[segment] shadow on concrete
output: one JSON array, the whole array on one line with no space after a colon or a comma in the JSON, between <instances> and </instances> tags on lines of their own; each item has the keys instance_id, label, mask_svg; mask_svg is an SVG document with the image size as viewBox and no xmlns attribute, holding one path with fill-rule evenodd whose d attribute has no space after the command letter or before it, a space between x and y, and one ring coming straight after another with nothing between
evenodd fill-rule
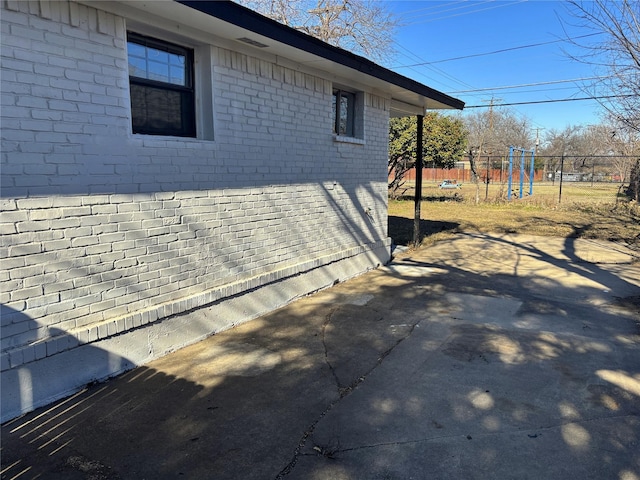
<instances>
[{"instance_id":1,"label":"shadow on concrete","mask_svg":"<svg viewBox=\"0 0 640 480\"><path fill-rule=\"evenodd\" d=\"M388 217L388 229L389 235L392 239L394 244L399 245L408 245L413 244L414 226L414 220L405 217L391 216ZM458 223L451 222L435 221L420 219L420 230L421 236L420 241L427 237L440 232L447 231L453 232L459 227Z\"/></svg>"},{"instance_id":2,"label":"shadow on concrete","mask_svg":"<svg viewBox=\"0 0 640 480\"><path fill-rule=\"evenodd\" d=\"M24 412L47 404L76 392L79 386L96 382L121 373L134 367L133 363L126 358L92 344L81 343L78 338L58 328L44 325L25 314L4 304L0 304L0 314L3 324L2 413L3 422ZM48 362L42 362L42 358L48 358Z\"/></svg>"},{"instance_id":3,"label":"shadow on concrete","mask_svg":"<svg viewBox=\"0 0 640 480\"><path fill-rule=\"evenodd\" d=\"M128 479L151 478L255 479L466 478L631 478L640 475L640 363L637 319L632 312L606 302L584 301L600 296L602 284L624 294L638 287L602 265L576 265L576 259L560 260L532 244L523 245L511 239L484 236L485 248L480 250L461 239L435 249L418 250L386 267L321 292L163 358L2 426L2 478ZM550 266L597 283L572 285L563 278L545 275ZM509 266L490 272L490 256L499 253ZM487 255L479 265L469 258Z\"/></svg>"}]
</instances>

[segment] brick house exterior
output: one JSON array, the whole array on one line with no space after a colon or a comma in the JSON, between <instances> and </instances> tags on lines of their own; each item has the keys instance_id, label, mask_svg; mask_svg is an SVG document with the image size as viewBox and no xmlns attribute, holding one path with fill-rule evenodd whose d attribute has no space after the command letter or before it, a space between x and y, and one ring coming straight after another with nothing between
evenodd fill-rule
<instances>
[{"instance_id":1,"label":"brick house exterior","mask_svg":"<svg viewBox=\"0 0 640 480\"><path fill-rule=\"evenodd\" d=\"M234 4L214 2L148 2L2 1L2 149L1 232L1 368L3 421L76 391L89 382L105 379L283 305L293 299L354 276L389 261L390 240L387 235L387 144L389 115L420 114L426 108L462 108L462 103L353 55L321 43ZM170 59L159 66L170 70L187 59L193 94L192 131L182 135L137 133L133 118L140 107L133 101L132 50L135 46ZM348 89L352 131L333 133L336 90ZM153 98L154 81L143 83L145 99Z\"/></svg>"}]
</instances>

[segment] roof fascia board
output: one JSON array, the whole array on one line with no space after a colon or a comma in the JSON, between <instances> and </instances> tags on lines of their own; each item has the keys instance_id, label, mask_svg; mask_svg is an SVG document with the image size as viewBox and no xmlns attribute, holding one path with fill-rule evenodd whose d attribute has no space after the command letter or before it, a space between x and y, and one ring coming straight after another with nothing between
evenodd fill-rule
<instances>
[{"instance_id":1,"label":"roof fascia board","mask_svg":"<svg viewBox=\"0 0 640 480\"><path fill-rule=\"evenodd\" d=\"M253 56L283 67L317 76L336 83L349 86L355 89L370 91L375 94L385 97L384 82L360 74L354 75L354 72L344 67L329 72L317 61L302 63L298 61L265 49L258 50L254 47L232 39L219 36L204 30L191 22L187 31L178 19L179 15L174 10L173 20L163 15L154 14L149 11L136 8L138 4L145 6L139 2L128 3L103 0L77 0L80 3L107 11L114 14L126 17L127 29L132 29L139 33L150 36L171 34L167 40L181 43L188 46L195 47L199 44L211 44L219 47ZM188 8L171 1L164 1L162 13L166 14L165 8ZM195 15L199 13L188 9Z\"/></svg>"},{"instance_id":2,"label":"roof fascia board","mask_svg":"<svg viewBox=\"0 0 640 480\"><path fill-rule=\"evenodd\" d=\"M156 28L170 32L192 44L194 40L254 55L259 51L259 56L280 65L320 76L334 82L354 86L368 86L362 90L374 88L372 93L391 96L392 100L392 114L400 115L409 110L405 107L393 109L393 103L415 106L409 111L432 109L463 109L463 102L380 66L363 57L358 56L267 18L251 10L229 1L183 1L166 0L138 1L78 0L82 4L124 16L132 26L139 25L149 32ZM275 42L282 47L279 52L271 52L266 49L257 49L236 40L241 33L260 41Z\"/></svg>"},{"instance_id":3,"label":"roof fascia board","mask_svg":"<svg viewBox=\"0 0 640 480\"><path fill-rule=\"evenodd\" d=\"M435 104L431 108L442 108L463 109L464 102L382 67L367 59L327 43L270 19L242 6L229 1L212 1L176 0L177 2L200 12L237 26L269 39L295 48L354 70L379 79L433 100Z\"/></svg>"},{"instance_id":4,"label":"roof fascia board","mask_svg":"<svg viewBox=\"0 0 640 480\"><path fill-rule=\"evenodd\" d=\"M295 59L273 52L268 49L258 49L234 39L217 35L207 30L205 25L199 25L190 18L189 31L185 30L183 20L175 9L188 9L171 0L155 1L156 7L162 4L158 13L152 13L149 9L143 10L137 6L144 7L148 4L137 1L77 0L81 4L106 11L113 14L126 17L127 29L133 29L145 35L172 35L168 40L179 41L184 44L193 47L199 44L209 44L246 54L250 56L258 56L262 59L284 67L310 74L332 81L364 90L373 88L372 93L383 95L384 90L379 87L384 84L378 80L378 86L372 86L371 78L360 73L358 80L352 70L342 67L330 72L322 68L322 63L327 63L324 59L315 60L311 59L302 63ZM195 11L189 8L192 15L201 16ZM369 78L370 82L363 82L364 78ZM213 19L220 23L224 20ZM253 33L247 30L247 34ZM170 19L169 14L173 14Z\"/></svg>"}]
</instances>

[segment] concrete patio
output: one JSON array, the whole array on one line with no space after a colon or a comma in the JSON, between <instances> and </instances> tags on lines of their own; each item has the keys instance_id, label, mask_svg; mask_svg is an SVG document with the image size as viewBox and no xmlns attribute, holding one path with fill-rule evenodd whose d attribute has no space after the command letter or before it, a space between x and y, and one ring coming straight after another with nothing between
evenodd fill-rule
<instances>
[{"instance_id":1,"label":"concrete patio","mask_svg":"<svg viewBox=\"0 0 640 480\"><path fill-rule=\"evenodd\" d=\"M281 309L147 364L105 383L91 386L74 396L2 425L2 479L303 479L307 480L366 479L640 479L640 265L635 252L617 244L598 241L511 235L496 236L465 234L431 247L400 254L391 264L342 284L301 299Z\"/></svg>"}]
</instances>

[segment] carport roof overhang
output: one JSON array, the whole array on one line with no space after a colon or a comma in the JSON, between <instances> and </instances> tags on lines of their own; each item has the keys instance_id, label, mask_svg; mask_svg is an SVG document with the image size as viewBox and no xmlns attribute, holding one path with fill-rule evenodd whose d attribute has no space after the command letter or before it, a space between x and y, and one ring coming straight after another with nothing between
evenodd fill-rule
<instances>
[{"instance_id":1,"label":"carport roof overhang","mask_svg":"<svg viewBox=\"0 0 640 480\"><path fill-rule=\"evenodd\" d=\"M241 41L244 46L281 58L312 70L327 72L338 85L348 81L355 85L364 85L391 98L391 116L423 115L427 109L463 109L464 102L387 69L365 58L329 44L272 20L244 7L229 1L195 1L191 0L153 1L87 2L104 6L109 3L144 12L150 17L154 15L234 41Z\"/></svg>"}]
</instances>

